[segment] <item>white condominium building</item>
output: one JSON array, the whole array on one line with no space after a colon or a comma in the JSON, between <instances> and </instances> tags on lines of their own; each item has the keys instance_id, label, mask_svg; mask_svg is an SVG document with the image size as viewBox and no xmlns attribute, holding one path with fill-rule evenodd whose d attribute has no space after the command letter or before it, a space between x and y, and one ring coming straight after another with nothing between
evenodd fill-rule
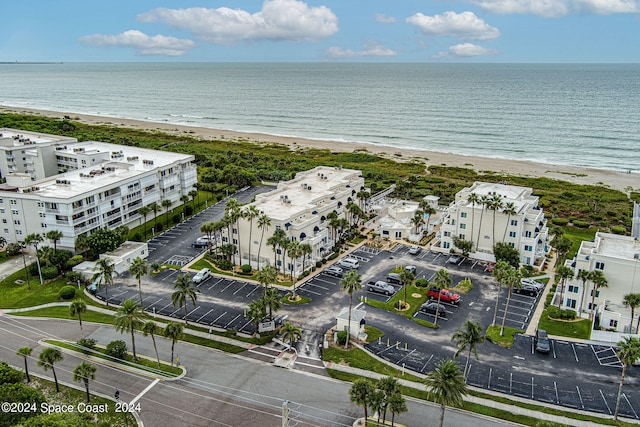
<instances>
[{"instance_id":1,"label":"white condominium building","mask_svg":"<svg viewBox=\"0 0 640 427\"><path fill-rule=\"evenodd\" d=\"M564 291L562 304L563 308L576 310L581 317L588 317L592 310L597 314L602 329L623 332L629 332L631 310L623 305L624 294L640 293L640 241L634 237L598 232L593 241L583 241L573 260L568 260L567 265L574 269L575 277L581 269L589 272L600 269L607 281L607 286L598 288L593 299L594 283L588 279L585 283L577 277L567 281ZM635 333L637 317L640 312L636 310L633 328ZM592 299L594 303L592 308Z\"/></svg>"},{"instance_id":2,"label":"white condominium building","mask_svg":"<svg viewBox=\"0 0 640 427\"><path fill-rule=\"evenodd\" d=\"M249 251L251 255L251 265L255 268L261 268L267 265L274 265L274 257L273 248L266 243L276 229L283 229L291 241L311 244L312 251L305 265L305 268L320 259L334 244L332 233L326 216L335 211L341 218L345 217L345 209L349 202L357 203L356 194L364 188L364 179L360 171L335 167L320 166L308 171L298 173L293 180L279 183L274 191L257 195L252 205L262 214L267 215L271 221L271 226L265 229L262 247L260 247L262 231L257 225L257 217L252 222L245 218L239 219L239 229L233 229L233 243L237 246L243 264L249 263ZM288 273L292 267L297 271L302 267L301 261L295 268L287 255L285 268ZM279 258L278 267L282 269ZM223 240L228 241L226 235Z\"/></svg>"},{"instance_id":3,"label":"white condominium building","mask_svg":"<svg viewBox=\"0 0 640 427\"><path fill-rule=\"evenodd\" d=\"M60 248L73 250L76 237L82 234L89 234L100 228L112 228L122 225L132 227L140 224L143 218L137 212L139 208L155 202L160 205L163 200L169 200L176 206L182 195L186 195L197 181L194 156L93 141L79 142L73 139L1 128L0 144L6 153L4 160L0 152L0 170L4 183L0 184L0 235L9 242L22 241L28 234L35 233L43 234L50 230L60 230L64 237L57 243ZM10 166L10 157L27 156L31 153L29 168L15 170L19 165Z\"/></svg>"},{"instance_id":4,"label":"white condominium building","mask_svg":"<svg viewBox=\"0 0 640 427\"><path fill-rule=\"evenodd\" d=\"M547 222L542 210L538 205L538 197L534 196L531 188L482 182L476 182L470 187L465 188L456 194L454 203L452 202L442 223L439 246L435 245L434 249L447 252L455 248L454 237L474 243L469 257L486 261L494 261L493 248L496 243L504 242L520 251L520 262L524 265L530 265L541 269L545 261L545 255L550 251ZM488 199L497 200L498 209L492 209ZM479 200L474 202L472 194Z\"/></svg>"}]
</instances>

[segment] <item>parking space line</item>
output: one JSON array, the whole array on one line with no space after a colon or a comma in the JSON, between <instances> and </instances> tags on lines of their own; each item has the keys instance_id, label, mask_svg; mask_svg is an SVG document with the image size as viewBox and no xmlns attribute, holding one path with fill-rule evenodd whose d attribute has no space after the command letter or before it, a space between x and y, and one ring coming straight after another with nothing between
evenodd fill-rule
<instances>
[{"instance_id":1,"label":"parking space line","mask_svg":"<svg viewBox=\"0 0 640 427\"><path fill-rule=\"evenodd\" d=\"M214 287L219 283L225 279L221 278L219 280L214 283L209 287L208 286L207 290L211 290Z\"/></svg>"},{"instance_id":2,"label":"parking space line","mask_svg":"<svg viewBox=\"0 0 640 427\"><path fill-rule=\"evenodd\" d=\"M233 295L235 295L246 286L247 283L245 282L241 282L244 284L234 292Z\"/></svg>"},{"instance_id":3,"label":"parking space line","mask_svg":"<svg viewBox=\"0 0 640 427\"><path fill-rule=\"evenodd\" d=\"M424 365L420 371L421 373L425 370L427 366L434 356L433 354L432 354Z\"/></svg>"},{"instance_id":4,"label":"parking space line","mask_svg":"<svg viewBox=\"0 0 640 427\"><path fill-rule=\"evenodd\" d=\"M560 404L558 390L556 381L554 381L554 386L556 398L556 402L559 404Z\"/></svg>"},{"instance_id":5,"label":"parking space line","mask_svg":"<svg viewBox=\"0 0 640 427\"><path fill-rule=\"evenodd\" d=\"M574 353L575 358L576 362L580 362L579 361L575 348L574 344L572 342L571 346Z\"/></svg>"},{"instance_id":6,"label":"parking space line","mask_svg":"<svg viewBox=\"0 0 640 427\"><path fill-rule=\"evenodd\" d=\"M171 301L170 303L167 304L158 310L158 312L160 312L164 310L166 308L172 305L173 305Z\"/></svg>"},{"instance_id":7,"label":"parking space line","mask_svg":"<svg viewBox=\"0 0 640 427\"><path fill-rule=\"evenodd\" d=\"M311 282L308 282L304 284L307 285L317 287L324 290L329 290L329 288L323 286L317 285Z\"/></svg>"},{"instance_id":8,"label":"parking space line","mask_svg":"<svg viewBox=\"0 0 640 427\"><path fill-rule=\"evenodd\" d=\"M243 326L239 328L239 331L243 331L246 327L252 323L253 319L250 319L250 320L246 322Z\"/></svg>"},{"instance_id":9,"label":"parking space line","mask_svg":"<svg viewBox=\"0 0 640 427\"><path fill-rule=\"evenodd\" d=\"M299 288L299 291L302 292L302 291L310 293L316 295L322 295L321 293L315 292L310 290L305 287L303 288Z\"/></svg>"},{"instance_id":10,"label":"parking space line","mask_svg":"<svg viewBox=\"0 0 640 427\"><path fill-rule=\"evenodd\" d=\"M612 412L604 395L604 394L600 388L599 391L599 392L605 404L610 415L612 415Z\"/></svg>"},{"instance_id":11,"label":"parking space line","mask_svg":"<svg viewBox=\"0 0 640 427\"><path fill-rule=\"evenodd\" d=\"M417 350L415 349L413 349L406 355L402 357L402 358L395 362L398 365L400 365L400 362L411 355L413 353Z\"/></svg>"},{"instance_id":12,"label":"parking space line","mask_svg":"<svg viewBox=\"0 0 640 427\"><path fill-rule=\"evenodd\" d=\"M196 323L199 323L201 319L205 317L213 311L216 309L210 309L210 310L206 312L206 313L196 320Z\"/></svg>"},{"instance_id":13,"label":"parking space line","mask_svg":"<svg viewBox=\"0 0 640 427\"><path fill-rule=\"evenodd\" d=\"M211 322L210 324L215 324L215 322L216 322L222 317L228 313L226 311L223 313Z\"/></svg>"},{"instance_id":14,"label":"parking space line","mask_svg":"<svg viewBox=\"0 0 640 427\"><path fill-rule=\"evenodd\" d=\"M584 409L584 403L578 386L576 386L577 393L579 398L580 398L580 401L582 409Z\"/></svg>"},{"instance_id":15,"label":"parking space line","mask_svg":"<svg viewBox=\"0 0 640 427\"><path fill-rule=\"evenodd\" d=\"M245 296L247 297L252 296L250 295L256 291L256 290L261 289L261 287L256 285L254 285L254 288Z\"/></svg>"},{"instance_id":16,"label":"parking space line","mask_svg":"<svg viewBox=\"0 0 640 427\"><path fill-rule=\"evenodd\" d=\"M239 314L236 316L229 322L224 326L225 328L225 329L242 315L240 314Z\"/></svg>"},{"instance_id":17,"label":"parking space line","mask_svg":"<svg viewBox=\"0 0 640 427\"><path fill-rule=\"evenodd\" d=\"M186 316L187 318L193 313L200 308L202 307L200 306L196 306L192 311L188 312Z\"/></svg>"},{"instance_id":18,"label":"parking space line","mask_svg":"<svg viewBox=\"0 0 640 427\"><path fill-rule=\"evenodd\" d=\"M172 312L169 316L172 317L174 317L175 314L183 308L181 307L178 308Z\"/></svg>"},{"instance_id":19,"label":"parking space line","mask_svg":"<svg viewBox=\"0 0 640 427\"><path fill-rule=\"evenodd\" d=\"M625 393L622 394L625 399L625 400L631 409L636 419L638 419L638 416L635 410L628 399Z\"/></svg>"},{"instance_id":20,"label":"parking space line","mask_svg":"<svg viewBox=\"0 0 640 427\"><path fill-rule=\"evenodd\" d=\"M230 285L228 285L224 288L220 291L222 292L225 292L226 290L227 289L235 283L235 280L231 280L229 284Z\"/></svg>"}]
</instances>

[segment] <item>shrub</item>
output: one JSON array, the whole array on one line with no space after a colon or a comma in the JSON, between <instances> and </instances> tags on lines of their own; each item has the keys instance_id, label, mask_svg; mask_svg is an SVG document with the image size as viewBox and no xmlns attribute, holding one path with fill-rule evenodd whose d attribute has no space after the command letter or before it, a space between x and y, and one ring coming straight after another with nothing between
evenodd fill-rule
<instances>
[{"instance_id":1,"label":"shrub","mask_svg":"<svg viewBox=\"0 0 640 427\"><path fill-rule=\"evenodd\" d=\"M21 245L17 243L11 242L13 243L9 243L6 247L6 255L9 256L14 256L20 254L22 249Z\"/></svg>"},{"instance_id":2,"label":"shrub","mask_svg":"<svg viewBox=\"0 0 640 427\"><path fill-rule=\"evenodd\" d=\"M162 222L157 222L153 228L155 233L159 233L162 232L163 228L163 226Z\"/></svg>"},{"instance_id":3,"label":"shrub","mask_svg":"<svg viewBox=\"0 0 640 427\"><path fill-rule=\"evenodd\" d=\"M35 406L39 410L35 411L4 411L0 413L0 425L6 426L21 425L29 425L28 420L32 417L36 417L40 412L40 407L46 400L45 396L38 390L25 384L18 383L14 384L4 384L0 386L0 399L4 402L21 402L30 405L29 407ZM54 425L47 422L43 422L40 424L33 423L32 425Z\"/></svg>"},{"instance_id":4,"label":"shrub","mask_svg":"<svg viewBox=\"0 0 640 427\"><path fill-rule=\"evenodd\" d=\"M179 214L174 214L173 216L172 214L171 220L174 225L177 224L179 224L181 221L181 215Z\"/></svg>"},{"instance_id":5,"label":"shrub","mask_svg":"<svg viewBox=\"0 0 640 427\"><path fill-rule=\"evenodd\" d=\"M140 232L136 232L135 234L134 232L133 240L139 242L141 242L143 240L143 236Z\"/></svg>"},{"instance_id":6,"label":"shrub","mask_svg":"<svg viewBox=\"0 0 640 427\"><path fill-rule=\"evenodd\" d=\"M611 232L615 234L623 235L626 234L626 227L622 226L612 226L611 228Z\"/></svg>"},{"instance_id":7,"label":"shrub","mask_svg":"<svg viewBox=\"0 0 640 427\"><path fill-rule=\"evenodd\" d=\"M415 285L418 287L425 287L429 286L429 281L425 278L420 278L415 281Z\"/></svg>"},{"instance_id":8,"label":"shrub","mask_svg":"<svg viewBox=\"0 0 640 427\"><path fill-rule=\"evenodd\" d=\"M321 267L323 263L319 260L319 262L318 260L315 265L318 269L319 268Z\"/></svg>"},{"instance_id":9,"label":"shrub","mask_svg":"<svg viewBox=\"0 0 640 427\"><path fill-rule=\"evenodd\" d=\"M245 264L241 266L241 269L242 273L247 274L251 273L252 269L251 265L247 264Z\"/></svg>"},{"instance_id":10,"label":"shrub","mask_svg":"<svg viewBox=\"0 0 640 427\"><path fill-rule=\"evenodd\" d=\"M337 253L334 253L328 257L328 260L332 260L336 259L339 255L339 253L335 252Z\"/></svg>"},{"instance_id":11,"label":"shrub","mask_svg":"<svg viewBox=\"0 0 640 427\"><path fill-rule=\"evenodd\" d=\"M231 261L225 259L215 260L215 264L219 269L224 270L231 270L233 267L233 265Z\"/></svg>"},{"instance_id":12,"label":"shrub","mask_svg":"<svg viewBox=\"0 0 640 427\"><path fill-rule=\"evenodd\" d=\"M187 216L191 216L193 214L194 210L192 206L190 205L186 205L185 209L184 209L186 217Z\"/></svg>"},{"instance_id":13,"label":"shrub","mask_svg":"<svg viewBox=\"0 0 640 427\"><path fill-rule=\"evenodd\" d=\"M66 261L66 268L68 268L70 269L79 264L84 260L84 257L81 255L75 255Z\"/></svg>"},{"instance_id":14,"label":"shrub","mask_svg":"<svg viewBox=\"0 0 640 427\"><path fill-rule=\"evenodd\" d=\"M557 217L559 218L552 218L552 220L551 220L554 225L558 225L563 226L568 224L569 220L565 218L561 218Z\"/></svg>"},{"instance_id":15,"label":"shrub","mask_svg":"<svg viewBox=\"0 0 640 427\"><path fill-rule=\"evenodd\" d=\"M91 354L93 350L94 350L96 345L96 341L95 339L87 338L83 338L79 340L78 340L76 344L81 347L82 347L81 351L85 354Z\"/></svg>"},{"instance_id":16,"label":"shrub","mask_svg":"<svg viewBox=\"0 0 640 427\"><path fill-rule=\"evenodd\" d=\"M338 345L343 345L346 343L347 333L346 331L339 331L337 334L337 341Z\"/></svg>"},{"instance_id":17,"label":"shrub","mask_svg":"<svg viewBox=\"0 0 640 427\"><path fill-rule=\"evenodd\" d=\"M573 225L576 227L581 228L586 228L590 227L591 223L587 221L577 219L573 221Z\"/></svg>"},{"instance_id":18,"label":"shrub","mask_svg":"<svg viewBox=\"0 0 640 427\"><path fill-rule=\"evenodd\" d=\"M310 270L306 270L302 272L298 277L298 279L304 278L305 277L309 275L310 274Z\"/></svg>"},{"instance_id":19,"label":"shrub","mask_svg":"<svg viewBox=\"0 0 640 427\"><path fill-rule=\"evenodd\" d=\"M0 384L10 384L22 382L25 378L25 374L9 366L6 362L2 361L0 364Z\"/></svg>"},{"instance_id":20,"label":"shrub","mask_svg":"<svg viewBox=\"0 0 640 427\"><path fill-rule=\"evenodd\" d=\"M64 286L60 289L59 294L60 298L64 300L68 300L73 299L76 295L76 287L71 285L67 285L65 286Z\"/></svg>"},{"instance_id":21,"label":"shrub","mask_svg":"<svg viewBox=\"0 0 640 427\"><path fill-rule=\"evenodd\" d=\"M124 359L127 354L127 348L126 343L122 340L115 340L111 342L106 346L106 355L119 359Z\"/></svg>"},{"instance_id":22,"label":"shrub","mask_svg":"<svg viewBox=\"0 0 640 427\"><path fill-rule=\"evenodd\" d=\"M48 267L42 266L41 271L43 279L53 279L57 277L59 272L57 267L56 266L52 266Z\"/></svg>"}]
</instances>

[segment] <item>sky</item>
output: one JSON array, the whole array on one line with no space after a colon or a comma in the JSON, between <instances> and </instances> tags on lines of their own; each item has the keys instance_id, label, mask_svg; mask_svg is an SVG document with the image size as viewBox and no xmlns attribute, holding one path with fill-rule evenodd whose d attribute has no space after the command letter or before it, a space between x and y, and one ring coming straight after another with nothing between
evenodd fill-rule
<instances>
[{"instance_id":1,"label":"sky","mask_svg":"<svg viewBox=\"0 0 640 427\"><path fill-rule=\"evenodd\" d=\"M640 0L261 0L63 0L1 1L0 61L125 62L155 61L214 62L355 62L488 62L513 63L640 63Z\"/></svg>"}]
</instances>

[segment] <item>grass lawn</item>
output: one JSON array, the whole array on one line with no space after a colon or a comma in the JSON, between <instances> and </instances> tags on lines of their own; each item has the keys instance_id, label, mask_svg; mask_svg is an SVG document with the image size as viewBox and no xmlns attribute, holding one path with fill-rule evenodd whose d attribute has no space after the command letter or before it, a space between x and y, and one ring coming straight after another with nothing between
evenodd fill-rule
<instances>
[{"instance_id":1,"label":"grass lawn","mask_svg":"<svg viewBox=\"0 0 640 427\"><path fill-rule=\"evenodd\" d=\"M0 308L24 308L54 302L64 301L59 296L60 289L67 284L67 280L63 278L57 279L40 285L39 281L37 277L30 277L30 290L27 283L21 284L16 284L15 280L22 280L26 282L25 270L21 270L9 276L0 282ZM88 299L83 298L85 302L89 303ZM78 292L78 297L83 293Z\"/></svg>"},{"instance_id":2,"label":"grass lawn","mask_svg":"<svg viewBox=\"0 0 640 427\"><path fill-rule=\"evenodd\" d=\"M564 237L572 241L572 246L570 250L567 254L567 259L572 259L577 251L578 251L582 241L591 241L595 237L595 233L598 231L598 227L584 228L579 228L572 226L564 226L560 228L564 231Z\"/></svg>"},{"instance_id":3,"label":"grass lawn","mask_svg":"<svg viewBox=\"0 0 640 427\"><path fill-rule=\"evenodd\" d=\"M404 316L421 325L433 328L438 328L438 326L430 322L420 319L413 318L413 315L420 306L427 300L426 289L413 286L406 286L407 303L410 305L410 309L402 311L396 309L395 307L397 303L404 300L404 292L402 288L387 302L368 299L366 303L371 306L380 308ZM419 294L419 297L414 297L413 294Z\"/></svg>"},{"instance_id":4,"label":"grass lawn","mask_svg":"<svg viewBox=\"0 0 640 427\"><path fill-rule=\"evenodd\" d=\"M365 331L367 335L367 342L372 342L377 340L383 336L384 336L384 332L381 331L371 326L367 325L365 325Z\"/></svg>"},{"instance_id":5,"label":"grass lawn","mask_svg":"<svg viewBox=\"0 0 640 427\"><path fill-rule=\"evenodd\" d=\"M569 337L588 340L590 338L591 328L591 321L588 319L583 319L575 321L562 321L549 319L546 308L542 314L537 328L546 330L548 334L552 335Z\"/></svg>"},{"instance_id":6,"label":"grass lawn","mask_svg":"<svg viewBox=\"0 0 640 427\"><path fill-rule=\"evenodd\" d=\"M464 293L465 295L469 293L473 288L473 286L472 282L470 278L466 278L461 281L454 287L449 289L453 292L456 293L463 295Z\"/></svg>"},{"instance_id":7,"label":"grass lawn","mask_svg":"<svg viewBox=\"0 0 640 427\"><path fill-rule=\"evenodd\" d=\"M493 343L501 346L506 348L510 348L514 342L516 333L521 333L525 332L522 330L506 327L504 329L504 335L500 336L501 325L497 324L494 326L490 326L488 327L485 335L488 340Z\"/></svg>"},{"instance_id":8,"label":"grass lawn","mask_svg":"<svg viewBox=\"0 0 640 427\"><path fill-rule=\"evenodd\" d=\"M77 317L71 317L69 314L69 307L49 307L17 313L12 313L11 316L41 317L55 318L77 320ZM90 307L88 307L86 312L82 314L82 322L93 322L98 323L113 324L114 316L98 312L92 311Z\"/></svg>"},{"instance_id":9,"label":"grass lawn","mask_svg":"<svg viewBox=\"0 0 640 427\"><path fill-rule=\"evenodd\" d=\"M355 368L367 370L386 375L405 379L411 381L421 382L422 380L414 375L408 374L402 375L400 370L390 366L374 358L364 351L360 349L356 348L347 351L334 347L330 347L323 350L322 360L326 361L330 361L334 363L345 363L349 366Z\"/></svg>"},{"instance_id":10,"label":"grass lawn","mask_svg":"<svg viewBox=\"0 0 640 427\"><path fill-rule=\"evenodd\" d=\"M305 296L297 295L298 300L292 300L289 298L293 295L291 294L287 294L282 298L282 302L283 304L294 305L301 305L309 303L311 299Z\"/></svg>"}]
</instances>

